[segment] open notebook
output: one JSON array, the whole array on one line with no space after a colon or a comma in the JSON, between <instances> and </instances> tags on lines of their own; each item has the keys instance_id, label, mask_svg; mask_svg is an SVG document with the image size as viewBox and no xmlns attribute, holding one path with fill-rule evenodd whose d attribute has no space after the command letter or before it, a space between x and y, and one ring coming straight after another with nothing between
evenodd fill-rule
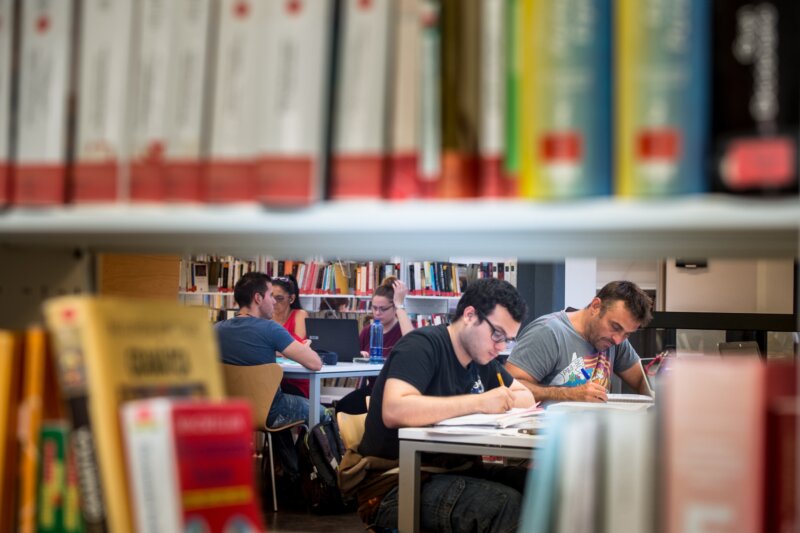
<instances>
[{"instance_id":1,"label":"open notebook","mask_svg":"<svg viewBox=\"0 0 800 533\"><path fill-rule=\"evenodd\" d=\"M536 417L544 413L544 409L537 407L532 407L528 408L513 408L505 413L491 414L481 413L461 416L443 420L435 424L438 426L475 426L473 425L503 428L524 425L532 420Z\"/></svg>"}]
</instances>

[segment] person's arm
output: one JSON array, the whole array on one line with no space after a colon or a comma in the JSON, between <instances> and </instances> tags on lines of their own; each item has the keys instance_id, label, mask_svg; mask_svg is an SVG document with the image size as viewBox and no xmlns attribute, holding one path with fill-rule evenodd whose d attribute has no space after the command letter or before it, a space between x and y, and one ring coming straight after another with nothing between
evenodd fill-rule
<instances>
[{"instance_id":1,"label":"person's arm","mask_svg":"<svg viewBox=\"0 0 800 533\"><path fill-rule=\"evenodd\" d=\"M295 321L294 334L300 339L307 339L306 318L310 315L304 310L298 309L295 314Z\"/></svg>"},{"instance_id":2,"label":"person's arm","mask_svg":"<svg viewBox=\"0 0 800 533\"><path fill-rule=\"evenodd\" d=\"M448 418L476 413L502 413L514 406L514 397L509 387L498 387L481 394L468 394L444 397L422 395L420 391L407 382L396 378L389 378L385 384L382 407L382 416L384 424L390 428L427 426Z\"/></svg>"},{"instance_id":3,"label":"person's arm","mask_svg":"<svg viewBox=\"0 0 800 533\"><path fill-rule=\"evenodd\" d=\"M652 396L651 391L642 367L641 362L631 365L628 369L619 373L619 377L630 387L635 390L640 394L648 396Z\"/></svg>"},{"instance_id":4,"label":"person's arm","mask_svg":"<svg viewBox=\"0 0 800 533\"><path fill-rule=\"evenodd\" d=\"M506 370L515 378L515 382L519 381L524 386L530 390L537 401L543 402L554 401L573 401L596 402L603 402L607 401L607 394L605 388L601 385L594 382L590 382L574 387L555 387L540 385L538 381L524 370L510 362L506 362Z\"/></svg>"},{"instance_id":5,"label":"person's arm","mask_svg":"<svg viewBox=\"0 0 800 533\"><path fill-rule=\"evenodd\" d=\"M405 299L408 292L408 289L405 283L397 279L393 284L394 297L393 302L401 331L401 336L405 335L414 329L414 328L407 311L404 306Z\"/></svg>"},{"instance_id":6,"label":"person's arm","mask_svg":"<svg viewBox=\"0 0 800 533\"><path fill-rule=\"evenodd\" d=\"M288 358L299 363L307 369L318 371L322 368L322 361L318 354L307 344L294 340L282 351L283 355Z\"/></svg>"},{"instance_id":7,"label":"person's arm","mask_svg":"<svg viewBox=\"0 0 800 533\"><path fill-rule=\"evenodd\" d=\"M533 406L536 402L535 398L532 392L523 384L518 379L514 379L510 386L508 387L512 394L514 399L514 403L513 407L524 408Z\"/></svg>"}]
</instances>

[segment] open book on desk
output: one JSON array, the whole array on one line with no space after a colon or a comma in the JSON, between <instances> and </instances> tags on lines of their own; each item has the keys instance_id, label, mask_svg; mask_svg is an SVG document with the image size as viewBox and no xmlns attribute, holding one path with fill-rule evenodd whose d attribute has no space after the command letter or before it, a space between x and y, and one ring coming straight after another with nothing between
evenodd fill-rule
<instances>
[{"instance_id":1,"label":"open book on desk","mask_svg":"<svg viewBox=\"0 0 800 533\"><path fill-rule=\"evenodd\" d=\"M654 403L654 398L650 396L646 395L638 394L618 394L610 393L606 396L609 403L615 402L632 403L647 403L651 404Z\"/></svg>"},{"instance_id":2,"label":"open book on desk","mask_svg":"<svg viewBox=\"0 0 800 533\"><path fill-rule=\"evenodd\" d=\"M443 420L434 425L440 426L486 426L500 428L511 427L521 425L529 425L534 418L544 413L544 409L535 406L528 408L514 408L504 413L497 413L493 414L483 413L479 413L461 416Z\"/></svg>"}]
</instances>

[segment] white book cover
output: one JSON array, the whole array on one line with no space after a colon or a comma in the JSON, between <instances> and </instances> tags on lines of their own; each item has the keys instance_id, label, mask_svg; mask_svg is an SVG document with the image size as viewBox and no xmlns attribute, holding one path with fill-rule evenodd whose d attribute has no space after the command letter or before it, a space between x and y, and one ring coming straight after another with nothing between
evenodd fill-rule
<instances>
[{"instance_id":1,"label":"white book cover","mask_svg":"<svg viewBox=\"0 0 800 533\"><path fill-rule=\"evenodd\" d=\"M206 155L208 131L207 113L211 82L210 73L210 31L212 22L212 0L170 0L174 5L172 18L169 77L167 84L166 127L166 166L164 180L165 199L180 201L201 201L203 197L201 174L202 170L202 160Z\"/></svg>"},{"instance_id":2,"label":"white book cover","mask_svg":"<svg viewBox=\"0 0 800 533\"><path fill-rule=\"evenodd\" d=\"M422 33L420 0L401 0L392 4L393 12L394 37L391 85L390 149L388 187L388 197L394 199L414 197L418 195L418 180L417 173L419 148L421 73L421 45Z\"/></svg>"},{"instance_id":3,"label":"white book cover","mask_svg":"<svg viewBox=\"0 0 800 533\"><path fill-rule=\"evenodd\" d=\"M504 14L505 0L481 0L480 63L480 104L478 122L478 144L480 159L480 168L481 196L497 196L501 195L502 169L502 156L504 149L505 77L505 40Z\"/></svg>"},{"instance_id":4,"label":"white book cover","mask_svg":"<svg viewBox=\"0 0 800 533\"><path fill-rule=\"evenodd\" d=\"M150 399L125 403L121 408L122 431L129 477L129 488L137 533L155 533L183 530L182 505L179 499L180 490L176 470L177 460L173 443L172 400L165 398Z\"/></svg>"},{"instance_id":5,"label":"white book cover","mask_svg":"<svg viewBox=\"0 0 800 533\"><path fill-rule=\"evenodd\" d=\"M390 14L391 0L375 0L368 2L360 0L344 0L342 6L336 96L330 197L338 199L349 198L380 198L382 194L383 166L387 150L388 82L391 48Z\"/></svg>"},{"instance_id":6,"label":"white book cover","mask_svg":"<svg viewBox=\"0 0 800 533\"><path fill-rule=\"evenodd\" d=\"M419 113L420 133L419 174L423 196L433 196L442 173L441 160L442 153L441 140L441 71L440 67L441 41L439 26L440 18L440 4L434 0L421 0L422 13L421 18L422 29L421 54L420 98L421 102Z\"/></svg>"},{"instance_id":7,"label":"white book cover","mask_svg":"<svg viewBox=\"0 0 800 533\"><path fill-rule=\"evenodd\" d=\"M138 0L135 5L139 22L137 44L132 65L132 90L128 94L131 107L131 131L129 139L129 150L131 159L130 196L132 200L147 201L160 201L164 198L163 175L167 140L166 135L167 104L170 61L170 53L174 39L172 20L176 17L174 0Z\"/></svg>"},{"instance_id":8,"label":"white book cover","mask_svg":"<svg viewBox=\"0 0 800 533\"><path fill-rule=\"evenodd\" d=\"M21 47L17 125L17 168L15 176L14 201L20 204L51 204L64 203L66 188L66 154L68 135L68 103L73 55L72 36L73 31L74 3L67 0L43 0L34 2L21 2Z\"/></svg>"},{"instance_id":9,"label":"white book cover","mask_svg":"<svg viewBox=\"0 0 800 533\"><path fill-rule=\"evenodd\" d=\"M557 533L569 533L580 532L591 533L595 531L597 511L596 507L595 488L598 481L597 476L599 453L598 448L586 444L597 442L599 430L598 418L587 415L582 416L573 416L566 423L563 434L562 459L559 466L560 472L561 489L557 497L558 506L556 510Z\"/></svg>"},{"instance_id":10,"label":"white book cover","mask_svg":"<svg viewBox=\"0 0 800 533\"><path fill-rule=\"evenodd\" d=\"M266 3L253 0L221 0L219 4L216 55L214 71L214 89L208 174L208 200L214 202L255 201L255 163L259 117L256 113L259 87L260 69L259 59L263 54L261 40L264 30L258 26L264 17L259 12L266 7Z\"/></svg>"},{"instance_id":11,"label":"white book cover","mask_svg":"<svg viewBox=\"0 0 800 533\"><path fill-rule=\"evenodd\" d=\"M259 200L267 203L288 204L308 204L322 199L325 172L326 150L326 136L329 116L328 95L331 64L334 3L315 0L267 0L264 5L259 64L261 90L258 99L258 148L257 192Z\"/></svg>"},{"instance_id":12,"label":"white book cover","mask_svg":"<svg viewBox=\"0 0 800 533\"><path fill-rule=\"evenodd\" d=\"M0 0L0 206L11 200L8 196L10 191L11 165L10 143L15 120L12 116L10 105L11 101L11 89L12 51L14 4L14 0Z\"/></svg>"},{"instance_id":13,"label":"white book cover","mask_svg":"<svg viewBox=\"0 0 800 533\"><path fill-rule=\"evenodd\" d=\"M606 466L605 487L600 489L604 500L604 531L611 533L653 533L654 529L655 496L656 484L655 430L654 417L641 413L612 413L606 418L605 456Z\"/></svg>"},{"instance_id":14,"label":"white book cover","mask_svg":"<svg viewBox=\"0 0 800 533\"><path fill-rule=\"evenodd\" d=\"M124 200L128 198L128 161L127 148L129 92L132 86L131 73L131 53L133 44L135 20L134 0L84 0L82 6L81 32L79 62L78 101L73 194L75 202L104 202Z\"/></svg>"}]
</instances>

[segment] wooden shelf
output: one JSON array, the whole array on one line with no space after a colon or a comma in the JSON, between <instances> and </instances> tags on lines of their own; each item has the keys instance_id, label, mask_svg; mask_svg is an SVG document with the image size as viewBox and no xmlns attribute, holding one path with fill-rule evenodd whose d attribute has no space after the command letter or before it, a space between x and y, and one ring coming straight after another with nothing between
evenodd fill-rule
<instances>
[{"instance_id":1,"label":"wooden shelf","mask_svg":"<svg viewBox=\"0 0 800 533\"><path fill-rule=\"evenodd\" d=\"M224 206L148 205L72 206L43 209L10 209L0 215L0 244L84 248L95 251L108 251L233 254L244 257L267 253L274 256L367 259L400 256L410 259L447 260L452 256L513 256L521 260L558 260L567 257L659 258L666 257L797 257L800 223L800 202L797 198L755 199L718 196L698 196L654 201L627 201L616 199L597 199L570 202L478 201L391 202L377 201L327 202L303 209L272 209L250 204Z\"/></svg>"}]
</instances>

